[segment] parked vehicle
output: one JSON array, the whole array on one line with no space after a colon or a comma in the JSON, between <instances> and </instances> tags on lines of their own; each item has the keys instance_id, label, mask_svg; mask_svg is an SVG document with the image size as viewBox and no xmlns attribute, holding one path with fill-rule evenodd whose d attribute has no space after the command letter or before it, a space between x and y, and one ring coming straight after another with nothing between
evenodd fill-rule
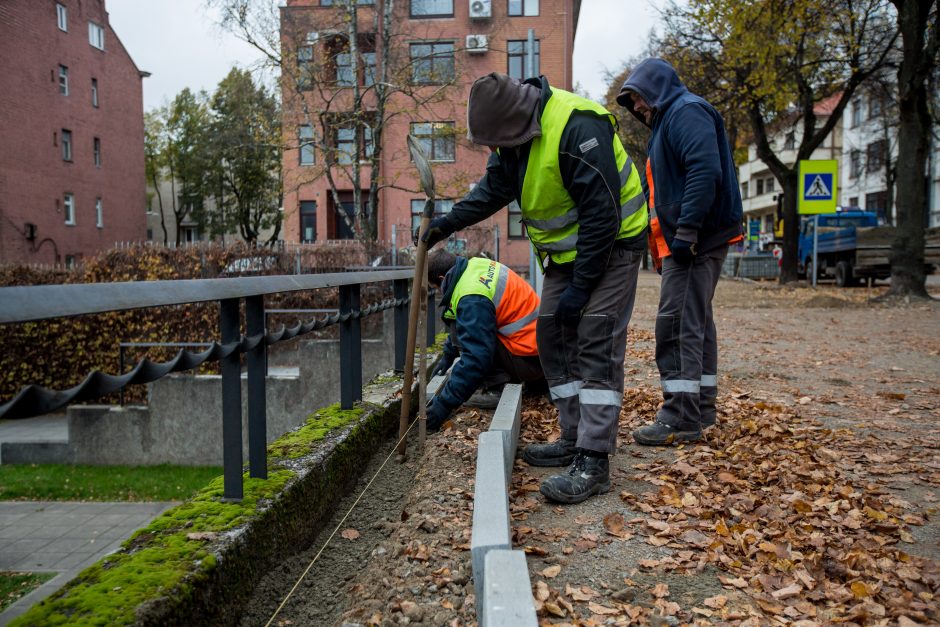
<instances>
[{"instance_id":1,"label":"parked vehicle","mask_svg":"<svg viewBox=\"0 0 940 627\"><path fill-rule=\"evenodd\" d=\"M819 234L817 240L817 279L834 278L839 287L855 286L860 279L888 279L891 273L890 262L891 245L895 237L896 228L891 226L879 226L876 213L863 211L843 211L839 213L818 215ZM810 216L803 219L799 238L799 271L810 280L813 275L813 247L815 218ZM925 250L925 273L932 274L940 261L940 230L932 229L928 232Z\"/></svg>"}]
</instances>

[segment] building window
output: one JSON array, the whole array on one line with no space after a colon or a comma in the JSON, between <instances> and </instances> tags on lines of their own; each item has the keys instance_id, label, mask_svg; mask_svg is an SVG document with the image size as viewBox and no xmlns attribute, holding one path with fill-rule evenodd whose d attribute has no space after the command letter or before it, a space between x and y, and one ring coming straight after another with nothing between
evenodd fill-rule
<instances>
[{"instance_id":1,"label":"building window","mask_svg":"<svg viewBox=\"0 0 940 627\"><path fill-rule=\"evenodd\" d=\"M103 228L103 207L101 198L96 198L96 228Z\"/></svg>"},{"instance_id":2,"label":"building window","mask_svg":"<svg viewBox=\"0 0 940 627\"><path fill-rule=\"evenodd\" d=\"M859 206L859 197L850 197L849 200L849 204L848 202L849 207L853 209L857 209Z\"/></svg>"},{"instance_id":3,"label":"building window","mask_svg":"<svg viewBox=\"0 0 940 627\"><path fill-rule=\"evenodd\" d=\"M454 4L453 0L410 0L410 16L418 18L437 17L452 17L454 13Z\"/></svg>"},{"instance_id":4,"label":"building window","mask_svg":"<svg viewBox=\"0 0 940 627\"><path fill-rule=\"evenodd\" d=\"M69 94L68 71L68 67L63 65L59 65L59 78L58 82L59 86L59 91L61 95L68 96Z\"/></svg>"},{"instance_id":5,"label":"building window","mask_svg":"<svg viewBox=\"0 0 940 627\"><path fill-rule=\"evenodd\" d=\"M104 31L103 27L93 22L89 22L89 41L90 45L101 50L104 50Z\"/></svg>"},{"instance_id":6,"label":"building window","mask_svg":"<svg viewBox=\"0 0 940 627\"><path fill-rule=\"evenodd\" d=\"M526 234L522 222L522 213L521 208L517 201L513 200L508 206L508 237L511 239L518 239L525 238Z\"/></svg>"},{"instance_id":7,"label":"building window","mask_svg":"<svg viewBox=\"0 0 940 627\"><path fill-rule=\"evenodd\" d=\"M862 158L861 151L857 149L853 149L850 154L850 164L849 177L853 179L859 177L862 173Z\"/></svg>"},{"instance_id":8,"label":"building window","mask_svg":"<svg viewBox=\"0 0 940 627\"><path fill-rule=\"evenodd\" d=\"M884 167L885 161L885 140L879 140L872 143L867 146L866 163L866 169L868 173L878 172Z\"/></svg>"},{"instance_id":9,"label":"building window","mask_svg":"<svg viewBox=\"0 0 940 627\"><path fill-rule=\"evenodd\" d=\"M539 16L539 0L508 0L508 16Z\"/></svg>"},{"instance_id":10,"label":"building window","mask_svg":"<svg viewBox=\"0 0 940 627\"><path fill-rule=\"evenodd\" d=\"M65 193L63 200L63 211L65 224L70 225L75 225L75 214L74 195L70 193Z\"/></svg>"},{"instance_id":11,"label":"building window","mask_svg":"<svg viewBox=\"0 0 940 627\"><path fill-rule=\"evenodd\" d=\"M784 147L785 150L791 150L795 149L795 132L791 131L786 134L785 138Z\"/></svg>"},{"instance_id":12,"label":"building window","mask_svg":"<svg viewBox=\"0 0 940 627\"><path fill-rule=\"evenodd\" d=\"M68 161L72 161L72 134L70 130L62 129L61 134L61 140L63 160Z\"/></svg>"},{"instance_id":13,"label":"building window","mask_svg":"<svg viewBox=\"0 0 940 627\"><path fill-rule=\"evenodd\" d=\"M507 43L508 67L508 75L519 80L524 80L525 78L536 77L540 75L540 41L535 39L534 44L533 71L530 76L526 71L526 65L528 50L528 40L509 40Z\"/></svg>"},{"instance_id":14,"label":"building window","mask_svg":"<svg viewBox=\"0 0 940 627\"><path fill-rule=\"evenodd\" d=\"M872 96L869 100L869 109L868 118L872 119L876 118L881 115L883 110L882 101L880 97L876 96Z\"/></svg>"},{"instance_id":15,"label":"building window","mask_svg":"<svg viewBox=\"0 0 940 627\"><path fill-rule=\"evenodd\" d=\"M860 125L862 121L862 109L863 107L861 98L856 98L852 100L852 108L851 127L854 128Z\"/></svg>"},{"instance_id":16,"label":"building window","mask_svg":"<svg viewBox=\"0 0 940 627\"><path fill-rule=\"evenodd\" d=\"M769 193L773 192L775 188L775 181L774 177L767 177L765 185L765 192Z\"/></svg>"},{"instance_id":17,"label":"building window","mask_svg":"<svg viewBox=\"0 0 940 627\"><path fill-rule=\"evenodd\" d=\"M368 87L374 85L376 73L376 54L373 50L366 52L362 52L361 54L363 66L363 84Z\"/></svg>"},{"instance_id":18,"label":"building window","mask_svg":"<svg viewBox=\"0 0 940 627\"><path fill-rule=\"evenodd\" d=\"M299 165L315 165L314 132L312 126L308 125L303 125L298 128L299 146Z\"/></svg>"},{"instance_id":19,"label":"building window","mask_svg":"<svg viewBox=\"0 0 940 627\"><path fill-rule=\"evenodd\" d=\"M741 191L742 199L746 199L748 198L748 194L749 186L748 182L744 182L742 183L741 184Z\"/></svg>"},{"instance_id":20,"label":"building window","mask_svg":"<svg viewBox=\"0 0 940 627\"><path fill-rule=\"evenodd\" d=\"M339 164L347 165L352 163L355 152L355 127L342 127L336 129L336 149L337 155L336 159Z\"/></svg>"},{"instance_id":21,"label":"building window","mask_svg":"<svg viewBox=\"0 0 940 627\"><path fill-rule=\"evenodd\" d=\"M58 28L66 33L68 30L68 13L67 8L63 5L57 2L56 6L57 12L57 20Z\"/></svg>"},{"instance_id":22,"label":"building window","mask_svg":"<svg viewBox=\"0 0 940 627\"><path fill-rule=\"evenodd\" d=\"M349 87L354 85L354 69L359 69L359 84L368 86L374 84L375 70L375 42L374 37L367 35L360 35L357 39L357 53L359 57L359 68L354 68L353 64L355 60L345 37L334 37L330 44L334 72L334 76L337 86Z\"/></svg>"},{"instance_id":23,"label":"building window","mask_svg":"<svg viewBox=\"0 0 940 627\"><path fill-rule=\"evenodd\" d=\"M361 6L364 5L374 5L376 0L356 0L356 4ZM320 0L320 6L334 6L334 0ZM342 4L342 2L339 3Z\"/></svg>"},{"instance_id":24,"label":"building window","mask_svg":"<svg viewBox=\"0 0 940 627\"><path fill-rule=\"evenodd\" d=\"M97 108L99 106L98 93L98 83L96 78L91 78L91 98L93 107Z\"/></svg>"},{"instance_id":25,"label":"building window","mask_svg":"<svg viewBox=\"0 0 940 627\"><path fill-rule=\"evenodd\" d=\"M882 219L886 218L887 208L887 195L886 191L880 191L878 192L870 193L866 194L865 201L866 205L864 210L875 213Z\"/></svg>"},{"instance_id":26,"label":"building window","mask_svg":"<svg viewBox=\"0 0 940 627\"><path fill-rule=\"evenodd\" d=\"M316 213L317 207L316 201L300 201L300 208L301 232L301 243L311 243L316 241L317 233Z\"/></svg>"},{"instance_id":27,"label":"building window","mask_svg":"<svg viewBox=\"0 0 940 627\"><path fill-rule=\"evenodd\" d=\"M432 123L411 123L411 134L417 139L419 144L424 150L430 161L440 161L451 162L455 161L455 126L453 122L436 122Z\"/></svg>"},{"instance_id":28,"label":"building window","mask_svg":"<svg viewBox=\"0 0 940 627\"><path fill-rule=\"evenodd\" d=\"M300 46L297 50L297 88L300 90L308 90L312 88L314 80L315 68L313 63L314 57L314 47L311 45Z\"/></svg>"},{"instance_id":29,"label":"building window","mask_svg":"<svg viewBox=\"0 0 940 627\"><path fill-rule=\"evenodd\" d=\"M101 164L101 149L100 138L95 137L93 140L94 165L100 168Z\"/></svg>"},{"instance_id":30,"label":"building window","mask_svg":"<svg viewBox=\"0 0 940 627\"><path fill-rule=\"evenodd\" d=\"M73 255L65 255L65 267L70 270L75 268L76 257Z\"/></svg>"},{"instance_id":31,"label":"building window","mask_svg":"<svg viewBox=\"0 0 940 627\"><path fill-rule=\"evenodd\" d=\"M411 225L413 234L419 228L422 220L425 203L425 199L413 199L411 202ZM454 200L450 199L436 199L434 203L434 213L431 219L440 217L450 212L454 204Z\"/></svg>"},{"instance_id":32,"label":"building window","mask_svg":"<svg viewBox=\"0 0 940 627\"><path fill-rule=\"evenodd\" d=\"M454 44L450 42L436 42L410 44L410 54L412 65L412 79L414 84L443 84L454 80L455 75L454 62Z\"/></svg>"},{"instance_id":33,"label":"building window","mask_svg":"<svg viewBox=\"0 0 940 627\"><path fill-rule=\"evenodd\" d=\"M334 61L336 70L335 79L337 86L353 86L353 78L352 57L349 52L341 52L334 55Z\"/></svg>"},{"instance_id":34,"label":"building window","mask_svg":"<svg viewBox=\"0 0 940 627\"><path fill-rule=\"evenodd\" d=\"M759 177L756 181L756 195L759 196L763 194L764 192L764 179Z\"/></svg>"}]
</instances>

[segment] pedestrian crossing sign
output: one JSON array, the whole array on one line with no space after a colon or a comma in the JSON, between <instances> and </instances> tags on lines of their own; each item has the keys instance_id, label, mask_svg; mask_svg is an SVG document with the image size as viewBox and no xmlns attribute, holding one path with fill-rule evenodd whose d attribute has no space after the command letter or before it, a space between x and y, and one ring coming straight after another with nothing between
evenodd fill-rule
<instances>
[{"instance_id":1,"label":"pedestrian crossing sign","mask_svg":"<svg viewBox=\"0 0 940 627\"><path fill-rule=\"evenodd\" d=\"M800 214L835 213L837 202L838 161L834 160L801 160L799 166L800 193L798 201L798 210Z\"/></svg>"}]
</instances>

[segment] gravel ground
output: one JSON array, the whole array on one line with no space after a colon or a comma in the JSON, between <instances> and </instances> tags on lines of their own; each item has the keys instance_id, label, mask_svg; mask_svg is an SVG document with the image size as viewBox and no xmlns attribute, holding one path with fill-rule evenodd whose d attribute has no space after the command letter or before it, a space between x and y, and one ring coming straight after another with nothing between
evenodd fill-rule
<instances>
[{"instance_id":1,"label":"gravel ground","mask_svg":"<svg viewBox=\"0 0 940 627\"><path fill-rule=\"evenodd\" d=\"M647 503L664 486L657 472L697 455L730 450L733 429L744 408L776 412L825 433L828 442L846 434L842 448L827 443L838 464L839 479L904 499L913 520L903 546L906 553L926 560L925 572L934 572L940 556L940 527L935 519L940 486L940 408L940 303L885 306L868 301L885 289L782 288L773 283L722 280L714 302L721 352L719 424L702 445L657 450L634 445L629 431L652 418L659 400L658 377L653 360L653 330L658 292L658 276L642 272L630 334L618 454L612 458L612 490L581 505L560 507L542 500L537 483L552 470L531 468L516 460L511 496L515 547L525 549L542 624L672 624L720 620L735 624L764 624L793 617L768 602L786 597L761 595L756 574L750 586L737 584L725 565L706 558L702 547L662 541L643 532L661 513ZM485 428L491 412L467 409L457 413L454 430L429 438L424 451L411 450L405 465L393 458L378 471L395 444L389 440L364 471L365 479L313 544L269 573L258 588L241 624L265 625L287 594L291 596L272 621L278 625L469 625L476 622L469 550L476 436ZM541 398L525 400L522 442L555 437L552 408ZM914 623L940 620L928 575L910 613ZM868 620L849 615L847 624L878 623L878 608L853 586L852 591L866 604ZM848 603L834 593L829 606L821 602L804 625L825 623L834 602ZM378 476L346 520L341 519L370 477ZM301 577L335 528L335 534L307 574ZM690 519L681 510L668 516L671 523ZM898 622L889 607L887 624Z\"/></svg>"}]
</instances>

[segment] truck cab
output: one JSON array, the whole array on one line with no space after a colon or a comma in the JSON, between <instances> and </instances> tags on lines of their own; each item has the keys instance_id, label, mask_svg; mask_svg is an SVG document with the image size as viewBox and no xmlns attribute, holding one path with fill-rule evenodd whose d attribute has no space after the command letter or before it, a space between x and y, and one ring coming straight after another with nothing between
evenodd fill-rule
<instances>
[{"instance_id":1,"label":"truck cab","mask_svg":"<svg viewBox=\"0 0 940 627\"><path fill-rule=\"evenodd\" d=\"M872 265L860 262L857 253L859 246L859 238L866 239L868 233L878 227L877 213L851 209L835 213L804 217L802 221L799 242L799 269L808 279L812 279L813 261L814 232L818 223L819 233L816 239L818 268L816 270L818 278L835 278L838 285L842 287L853 285L859 277L886 278L890 275L890 266L883 264Z\"/></svg>"}]
</instances>

